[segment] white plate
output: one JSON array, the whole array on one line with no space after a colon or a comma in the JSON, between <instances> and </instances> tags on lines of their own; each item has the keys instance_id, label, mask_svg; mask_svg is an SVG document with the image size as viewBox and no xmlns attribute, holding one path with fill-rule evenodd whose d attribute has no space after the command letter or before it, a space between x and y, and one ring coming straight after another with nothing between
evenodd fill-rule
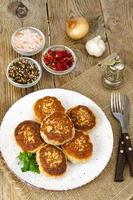
<instances>
[{"instance_id":1,"label":"white plate","mask_svg":"<svg viewBox=\"0 0 133 200\"><path fill-rule=\"evenodd\" d=\"M93 101L86 97L76 92L71 91L62 89L45 89L30 94L24 97L19 100L9 109L4 118L1 125L0 136L0 146L3 157L11 171L19 178L24 181L28 183L37 187L46 189L51 190L67 190L79 187L87 183L88 183L94 179L100 174L107 164L111 156L113 145L113 138L112 129L110 124L104 113ZM90 136L94 146L94 150L93 155L89 161L83 164L79 164L73 165L75 164L68 163L68 168L67 172L65 176L61 178L50 178L43 175L30 172L22 173L18 162L17 157L20 151L20 150L15 143L14 136L14 130L17 125L24 120L29 120L27 119L35 120L35 117L32 108L33 103L40 98L48 95L57 97L61 101L65 108L69 108L81 104L88 106L95 114L97 118L97 123L95 128L91 131Z\"/></svg>"}]
</instances>

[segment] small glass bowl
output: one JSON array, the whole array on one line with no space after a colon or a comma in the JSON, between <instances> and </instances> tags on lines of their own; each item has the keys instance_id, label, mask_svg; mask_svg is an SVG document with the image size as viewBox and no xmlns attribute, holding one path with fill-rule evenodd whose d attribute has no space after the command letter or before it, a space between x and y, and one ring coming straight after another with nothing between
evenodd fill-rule
<instances>
[{"instance_id":1,"label":"small glass bowl","mask_svg":"<svg viewBox=\"0 0 133 200\"><path fill-rule=\"evenodd\" d=\"M46 49L45 50L42 55L42 58L41 59L43 67L50 73L56 75L64 75L69 73L75 68L77 60L75 53L68 47L63 45L54 45L52 46L51 46ZM61 71L57 71L53 69L52 69L47 65L45 63L43 59L44 55L50 50L66 50L71 53L74 61L73 64L69 69Z\"/></svg>"},{"instance_id":2,"label":"small glass bowl","mask_svg":"<svg viewBox=\"0 0 133 200\"><path fill-rule=\"evenodd\" d=\"M14 86L20 88L28 88L33 86L37 84L41 78L42 74L42 69L38 62L31 58L27 57L20 57L18 58L17 58L10 62L8 66L7 65L6 76L7 78L10 83ZM10 78L8 72L11 65L12 64L15 62L19 61L20 60L23 59L27 60L36 65L36 66L39 71L39 75L38 77L34 82L30 83L23 84L19 83L17 83Z\"/></svg>"},{"instance_id":3,"label":"small glass bowl","mask_svg":"<svg viewBox=\"0 0 133 200\"><path fill-rule=\"evenodd\" d=\"M11 44L14 50L18 53L25 56L31 56L36 54L40 52L44 48L45 44L45 36L39 29L32 27L25 27L17 29L12 35L11 38ZM31 51L25 51L16 47L15 44L14 40L15 38L16 33L25 29L30 29L37 33L42 37L42 41L41 45L37 46L39 47Z\"/></svg>"}]
</instances>

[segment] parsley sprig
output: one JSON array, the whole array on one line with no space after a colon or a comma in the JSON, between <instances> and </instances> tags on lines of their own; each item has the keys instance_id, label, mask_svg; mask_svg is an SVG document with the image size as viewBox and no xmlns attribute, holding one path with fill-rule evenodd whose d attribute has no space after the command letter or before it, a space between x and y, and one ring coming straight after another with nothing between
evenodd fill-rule
<instances>
[{"instance_id":1,"label":"parsley sprig","mask_svg":"<svg viewBox=\"0 0 133 200\"><path fill-rule=\"evenodd\" d=\"M22 163L22 169L21 167L22 172L30 171L38 173L40 173L38 165L36 161L36 156L35 152L33 155L33 153L25 152L20 152L19 157L18 155L18 160L19 158L21 165Z\"/></svg>"}]
</instances>

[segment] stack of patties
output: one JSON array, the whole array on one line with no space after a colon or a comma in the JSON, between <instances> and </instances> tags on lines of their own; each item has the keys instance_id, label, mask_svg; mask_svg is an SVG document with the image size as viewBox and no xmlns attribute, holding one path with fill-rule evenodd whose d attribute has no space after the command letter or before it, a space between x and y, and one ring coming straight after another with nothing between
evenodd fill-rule
<instances>
[{"instance_id":1,"label":"stack of patties","mask_svg":"<svg viewBox=\"0 0 133 200\"><path fill-rule=\"evenodd\" d=\"M47 96L40 99L35 102L34 107L34 112L38 121L36 122L28 120L23 122L19 124L15 130L15 138L17 143L23 151L32 152L36 152L36 159L39 166L40 171L45 174L52 177L59 177L65 174L67 167L67 159L73 163L81 163L87 161L91 157L93 150L93 146L90 140L88 133L94 127L96 123L96 119L92 111L88 107L81 105L71 108L65 112L65 110L61 103L56 97Z\"/></svg>"},{"instance_id":2,"label":"stack of patties","mask_svg":"<svg viewBox=\"0 0 133 200\"><path fill-rule=\"evenodd\" d=\"M91 157L93 150L93 145L91 141L90 140L89 134L88 134L92 128L94 128L96 124L96 118L92 111L86 106L82 105L77 105L79 106L76 106L67 110L67 114L72 121L74 125L76 131L75 132L75 137L70 141L62 146L63 149L68 159L69 160L73 163L81 163L86 161Z\"/></svg>"},{"instance_id":3,"label":"stack of patties","mask_svg":"<svg viewBox=\"0 0 133 200\"><path fill-rule=\"evenodd\" d=\"M69 141L73 139L75 132L74 126L70 118L65 114L65 110L60 101L57 98L48 96L38 100L34 105L34 112L37 118L41 123L40 132L41 136L43 139L47 144L40 147L40 148L37 152L37 162L39 166L40 171L45 174L49 176L55 177L62 176L66 172L67 166L66 156L62 150L59 146L64 144Z\"/></svg>"}]
</instances>

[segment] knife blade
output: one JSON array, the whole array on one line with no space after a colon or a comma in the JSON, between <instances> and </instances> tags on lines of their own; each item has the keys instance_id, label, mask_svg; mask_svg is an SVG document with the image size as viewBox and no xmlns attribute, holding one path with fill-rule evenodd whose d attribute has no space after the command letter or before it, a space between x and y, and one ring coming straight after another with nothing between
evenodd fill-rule
<instances>
[{"instance_id":1,"label":"knife blade","mask_svg":"<svg viewBox=\"0 0 133 200\"><path fill-rule=\"evenodd\" d=\"M129 125L130 113L130 103L129 99L127 95L124 95L124 105L123 118L124 128L123 133L126 132L127 133L129 129Z\"/></svg>"}]
</instances>

